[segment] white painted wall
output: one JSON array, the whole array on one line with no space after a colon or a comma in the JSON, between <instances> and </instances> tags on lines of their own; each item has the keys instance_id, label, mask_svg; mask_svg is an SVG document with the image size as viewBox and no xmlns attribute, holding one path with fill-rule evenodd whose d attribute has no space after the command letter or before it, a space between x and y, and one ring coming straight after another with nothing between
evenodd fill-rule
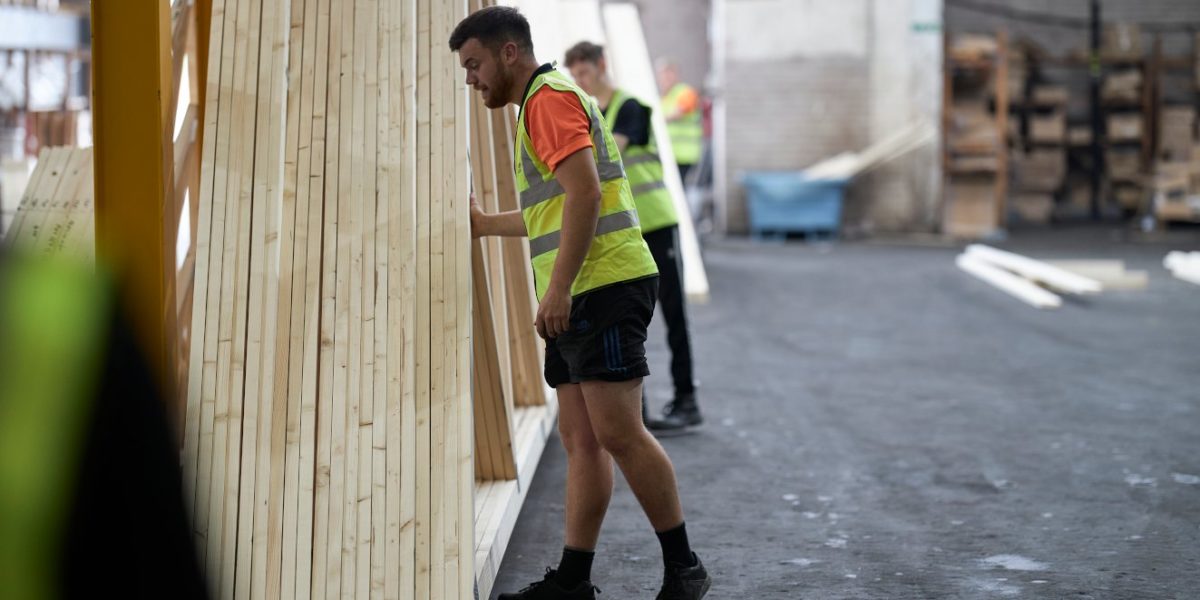
<instances>
[{"instance_id":1,"label":"white painted wall","mask_svg":"<svg viewBox=\"0 0 1200 600\"><path fill-rule=\"evenodd\" d=\"M868 0L736 0L728 2L725 14L728 37L726 53L730 61L781 61L797 58L809 58L831 56L865 57L868 50Z\"/></svg>"},{"instance_id":2,"label":"white painted wall","mask_svg":"<svg viewBox=\"0 0 1200 600\"><path fill-rule=\"evenodd\" d=\"M730 233L745 233L748 224L740 178L748 170L799 170L840 152L860 150L918 119L940 126L941 82L941 0L713 0L713 54L717 126L716 200L718 204L718 227ZM850 230L926 230L935 227L940 200L940 164L937 142L855 181L847 197L845 223Z\"/></svg>"}]
</instances>

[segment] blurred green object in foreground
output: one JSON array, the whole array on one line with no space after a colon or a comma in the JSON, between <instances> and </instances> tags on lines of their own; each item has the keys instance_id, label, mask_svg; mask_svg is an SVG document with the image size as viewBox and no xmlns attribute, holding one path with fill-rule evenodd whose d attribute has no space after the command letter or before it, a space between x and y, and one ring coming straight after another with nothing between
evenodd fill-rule
<instances>
[{"instance_id":1,"label":"blurred green object in foreground","mask_svg":"<svg viewBox=\"0 0 1200 600\"><path fill-rule=\"evenodd\" d=\"M14 257L0 257L0 587L5 598L20 600L59 597L58 559L84 443L111 307L107 284L87 267L56 260L30 261Z\"/></svg>"}]
</instances>

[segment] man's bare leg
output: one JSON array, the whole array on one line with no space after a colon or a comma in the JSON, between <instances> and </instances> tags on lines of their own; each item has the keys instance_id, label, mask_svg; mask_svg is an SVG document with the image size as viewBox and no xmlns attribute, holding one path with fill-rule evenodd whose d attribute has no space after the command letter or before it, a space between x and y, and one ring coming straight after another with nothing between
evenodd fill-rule
<instances>
[{"instance_id":1,"label":"man's bare leg","mask_svg":"<svg viewBox=\"0 0 1200 600\"><path fill-rule=\"evenodd\" d=\"M565 510L566 523L565 538L566 547L584 550L594 550L613 491L613 474L612 457L600 444L593 432L593 427L579 384L569 384L557 386L559 405L559 434L568 458Z\"/></svg>"},{"instance_id":2,"label":"man's bare leg","mask_svg":"<svg viewBox=\"0 0 1200 600\"><path fill-rule=\"evenodd\" d=\"M684 520L673 466L662 446L643 426L641 416L641 379L621 382L587 381L580 384L596 440L616 461L656 532L662 532L679 526Z\"/></svg>"},{"instance_id":3,"label":"man's bare leg","mask_svg":"<svg viewBox=\"0 0 1200 600\"><path fill-rule=\"evenodd\" d=\"M559 434L568 458L565 507L565 541L562 558L554 574L554 580L562 590L573 591L586 597L591 589L591 568L600 531L612 494L613 486L613 471L612 458L600 445L594 434L579 384L564 384L556 387L559 400Z\"/></svg>"},{"instance_id":4,"label":"man's bare leg","mask_svg":"<svg viewBox=\"0 0 1200 600\"><path fill-rule=\"evenodd\" d=\"M700 600L710 588L711 578L689 544L673 465L658 441L646 430L641 421L641 379L622 382L585 382L581 384L583 396L597 441L613 456L642 507L656 533L663 551L664 571L663 585L656 600Z\"/></svg>"}]
</instances>

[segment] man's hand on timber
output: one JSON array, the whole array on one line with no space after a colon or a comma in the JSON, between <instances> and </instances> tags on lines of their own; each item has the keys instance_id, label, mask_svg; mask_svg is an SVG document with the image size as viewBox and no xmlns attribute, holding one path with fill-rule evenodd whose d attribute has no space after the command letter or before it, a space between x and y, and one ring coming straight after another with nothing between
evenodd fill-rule
<instances>
[{"instance_id":1,"label":"man's hand on timber","mask_svg":"<svg viewBox=\"0 0 1200 600\"><path fill-rule=\"evenodd\" d=\"M484 222L486 215L483 211L481 206L473 193L470 193L470 222L472 237L476 238L482 237L487 234L484 231Z\"/></svg>"}]
</instances>

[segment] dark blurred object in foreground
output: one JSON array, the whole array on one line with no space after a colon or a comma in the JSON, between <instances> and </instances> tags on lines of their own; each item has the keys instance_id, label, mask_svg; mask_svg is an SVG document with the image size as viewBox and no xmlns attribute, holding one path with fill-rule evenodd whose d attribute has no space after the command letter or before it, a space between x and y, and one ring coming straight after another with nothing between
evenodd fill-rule
<instances>
[{"instance_id":1,"label":"dark blurred object in foreground","mask_svg":"<svg viewBox=\"0 0 1200 600\"><path fill-rule=\"evenodd\" d=\"M177 446L169 427L162 397L111 292L116 287L80 266L55 262L31 262L12 256L0 256L0 590L9 599L90 598L110 596L125 598L206 598L183 506Z\"/></svg>"}]
</instances>

